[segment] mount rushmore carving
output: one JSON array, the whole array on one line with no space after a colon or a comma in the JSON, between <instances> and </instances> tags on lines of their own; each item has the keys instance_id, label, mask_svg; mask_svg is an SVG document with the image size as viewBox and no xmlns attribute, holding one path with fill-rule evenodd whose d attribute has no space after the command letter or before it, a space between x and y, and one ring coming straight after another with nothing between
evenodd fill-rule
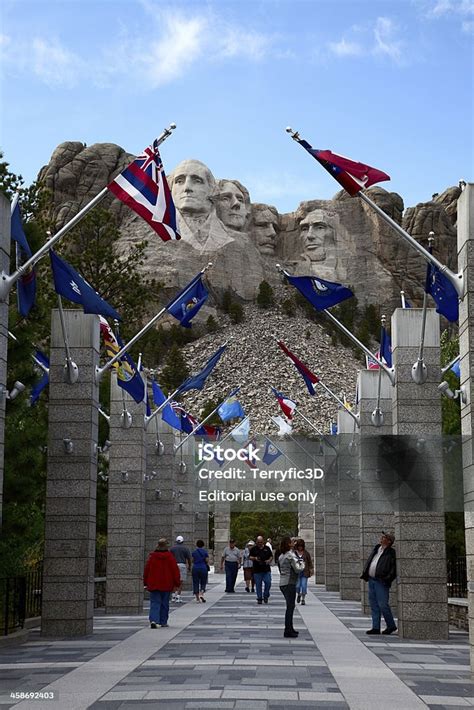
<instances>
[{"instance_id":1,"label":"mount rushmore carving","mask_svg":"<svg viewBox=\"0 0 474 710\"><path fill-rule=\"evenodd\" d=\"M120 228L124 250L135 241L148 240L145 270L156 275L170 293L185 285L193 275L210 261L214 262L210 280L217 296L229 287L242 300L254 300L261 280L279 283L275 265L278 261L293 274L313 275L352 286L361 303L380 303L392 308L399 304L399 290L404 289L408 297L417 301L424 283L425 263L417 253L409 248L384 221L363 202L340 191L330 200L313 200L301 202L294 212L281 214L271 205L252 203L248 190L236 179L216 179L209 167L198 160L190 159L180 163L167 176L177 211L178 226L182 239L178 242L162 243L140 218L116 200L106 197L106 205L115 215ZM114 144L98 144L88 147L78 142L65 142L55 150L49 164L41 170L39 177L52 192L58 229L64 224L132 160L132 156ZM436 234L436 253L439 259L454 268L456 259L456 202L461 190L453 186L425 203L405 209L402 196L377 186L368 191L374 201L417 239L426 245L430 231Z\"/></svg>"}]
</instances>

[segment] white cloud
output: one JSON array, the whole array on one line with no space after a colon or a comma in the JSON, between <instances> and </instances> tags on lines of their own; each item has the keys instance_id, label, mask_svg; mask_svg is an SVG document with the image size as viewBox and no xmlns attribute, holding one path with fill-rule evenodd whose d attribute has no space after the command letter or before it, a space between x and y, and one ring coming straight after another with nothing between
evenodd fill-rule
<instances>
[{"instance_id":1,"label":"white cloud","mask_svg":"<svg viewBox=\"0 0 474 710\"><path fill-rule=\"evenodd\" d=\"M31 67L35 74L49 86L67 86L71 87L75 84L79 74L82 70L82 63L81 59L71 52L66 49L56 40L40 38L34 38L30 46L31 56Z\"/></svg>"},{"instance_id":2,"label":"white cloud","mask_svg":"<svg viewBox=\"0 0 474 710\"><path fill-rule=\"evenodd\" d=\"M468 19L463 19L474 15L474 2L471 0L436 0L434 6L430 6L426 13L426 17L430 19L436 19L453 17L454 18L462 18L461 25L461 32L469 34L474 33L474 20Z\"/></svg>"},{"instance_id":3,"label":"white cloud","mask_svg":"<svg viewBox=\"0 0 474 710\"><path fill-rule=\"evenodd\" d=\"M474 21L470 20L471 21L463 21L462 24L462 31L465 33L470 34L474 34Z\"/></svg>"},{"instance_id":4,"label":"white cloud","mask_svg":"<svg viewBox=\"0 0 474 710\"><path fill-rule=\"evenodd\" d=\"M360 56L363 52L363 48L359 43L347 41L343 38L338 42L330 42L329 47L330 51L334 54L341 57L350 56Z\"/></svg>"},{"instance_id":5,"label":"white cloud","mask_svg":"<svg viewBox=\"0 0 474 710\"><path fill-rule=\"evenodd\" d=\"M398 27L389 17L378 17L374 23L369 24L352 26L341 40L327 43L328 48L331 53L341 58L349 57L378 55L387 57L395 63L400 64L404 62L403 42L397 37Z\"/></svg>"},{"instance_id":6,"label":"white cloud","mask_svg":"<svg viewBox=\"0 0 474 710\"><path fill-rule=\"evenodd\" d=\"M374 32L375 43L374 52L387 55L396 63L400 63L402 56L402 44L400 40L396 39L396 26L390 18L384 17L377 18L373 32Z\"/></svg>"}]
</instances>

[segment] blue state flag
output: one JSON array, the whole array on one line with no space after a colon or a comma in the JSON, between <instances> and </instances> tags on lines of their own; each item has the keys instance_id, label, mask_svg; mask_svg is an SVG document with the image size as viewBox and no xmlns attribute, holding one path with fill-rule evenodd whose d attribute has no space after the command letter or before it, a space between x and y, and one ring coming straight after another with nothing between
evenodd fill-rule
<instances>
[{"instance_id":1,"label":"blue state flag","mask_svg":"<svg viewBox=\"0 0 474 710\"><path fill-rule=\"evenodd\" d=\"M265 446L264 455L263 453L262 460L266 465L270 465L278 458L284 453L279 449L274 444L267 440Z\"/></svg>"},{"instance_id":2,"label":"blue state flag","mask_svg":"<svg viewBox=\"0 0 474 710\"><path fill-rule=\"evenodd\" d=\"M461 375L460 368L460 358L458 358L453 364L450 369L459 379Z\"/></svg>"},{"instance_id":3,"label":"blue state flag","mask_svg":"<svg viewBox=\"0 0 474 710\"><path fill-rule=\"evenodd\" d=\"M36 274L34 268L30 267L17 281L17 309L21 316L27 317L35 302L36 296ZM32 256L32 252L24 232L20 211L19 202L17 201L11 215L11 238L16 242L16 269L20 268L22 264Z\"/></svg>"},{"instance_id":4,"label":"blue state flag","mask_svg":"<svg viewBox=\"0 0 474 710\"><path fill-rule=\"evenodd\" d=\"M459 304L458 295L454 287L447 277L435 266L429 262L427 269L425 288L426 293L430 293L436 304L436 312L442 315L451 322L456 322L459 318Z\"/></svg>"},{"instance_id":5,"label":"blue state flag","mask_svg":"<svg viewBox=\"0 0 474 710\"><path fill-rule=\"evenodd\" d=\"M290 284L294 286L313 306L316 310L320 311L331 307L353 296L352 290L336 282L330 282L317 277L307 276L298 277L289 275L286 271L284 273Z\"/></svg>"},{"instance_id":6,"label":"blue state flag","mask_svg":"<svg viewBox=\"0 0 474 710\"><path fill-rule=\"evenodd\" d=\"M145 385L141 376L130 354L126 351L114 365L117 372L117 384L132 397L137 404L142 403L145 399ZM117 352L123 347L123 341L117 333L116 337L118 349Z\"/></svg>"},{"instance_id":7,"label":"blue state flag","mask_svg":"<svg viewBox=\"0 0 474 710\"><path fill-rule=\"evenodd\" d=\"M202 281L202 274L200 273L180 292L166 308L168 312L179 321L182 326L188 328L192 325L190 322L207 300L209 294Z\"/></svg>"},{"instance_id":8,"label":"blue state flag","mask_svg":"<svg viewBox=\"0 0 474 710\"><path fill-rule=\"evenodd\" d=\"M73 267L61 258L51 249L49 250L53 275L55 291L60 295L75 303L82 305L84 313L100 314L107 318L111 318L117 320L121 320L120 315L103 299L99 295L75 270Z\"/></svg>"},{"instance_id":9,"label":"blue state flag","mask_svg":"<svg viewBox=\"0 0 474 710\"><path fill-rule=\"evenodd\" d=\"M245 414L241 405L236 396L240 388L237 388L223 403L218 409L217 412L219 416L224 423L232 419L244 418Z\"/></svg>"},{"instance_id":10,"label":"blue state flag","mask_svg":"<svg viewBox=\"0 0 474 710\"><path fill-rule=\"evenodd\" d=\"M194 376L187 378L178 389L179 394L180 393L195 389L201 390L204 386L206 380L221 357L227 346L223 345L219 349L207 362L201 372Z\"/></svg>"},{"instance_id":11,"label":"blue state flag","mask_svg":"<svg viewBox=\"0 0 474 710\"><path fill-rule=\"evenodd\" d=\"M392 368L392 352L391 339L385 328L382 325L381 331L380 356L387 365L388 367Z\"/></svg>"},{"instance_id":12,"label":"blue state flag","mask_svg":"<svg viewBox=\"0 0 474 710\"><path fill-rule=\"evenodd\" d=\"M180 431L182 430L180 417L176 415L170 403L168 403L163 409L161 413L162 419L164 421L174 428ZM156 407L161 406L167 399L156 381L152 380L152 384L153 400Z\"/></svg>"}]
</instances>

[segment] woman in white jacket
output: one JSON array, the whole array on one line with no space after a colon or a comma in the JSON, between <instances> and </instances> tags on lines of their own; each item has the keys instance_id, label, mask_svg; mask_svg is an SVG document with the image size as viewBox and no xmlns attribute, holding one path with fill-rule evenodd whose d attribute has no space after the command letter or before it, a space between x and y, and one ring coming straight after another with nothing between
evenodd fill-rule
<instances>
[{"instance_id":1,"label":"woman in white jacket","mask_svg":"<svg viewBox=\"0 0 474 710\"><path fill-rule=\"evenodd\" d=\"M295 607L296 591L296 585L300 572L304 570L304 561L298 558L292 549L292 545L291 538L287 536L281 540L280 549L280 555L278 559L278 564L280 571L280 589L286 600L285 625L284 637L291 638L296 638L298 635L293 626L293 616Z\"/></svg>"}]
</instances>

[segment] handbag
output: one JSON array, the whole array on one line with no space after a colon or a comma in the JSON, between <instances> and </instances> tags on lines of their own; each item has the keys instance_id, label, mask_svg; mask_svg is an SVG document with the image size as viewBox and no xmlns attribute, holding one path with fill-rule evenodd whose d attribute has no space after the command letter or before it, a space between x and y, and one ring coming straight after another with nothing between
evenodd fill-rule
<instances>
[{"instance_id":1,"label":"handbag","mask_svg":"<svg viewBox=\"0 0 474 710\"><path fill-rule=\"evenodd\" d=\"M210 571L210 565L206 563L206 567L208 572Z\"/></svg>"}]
</instances>

